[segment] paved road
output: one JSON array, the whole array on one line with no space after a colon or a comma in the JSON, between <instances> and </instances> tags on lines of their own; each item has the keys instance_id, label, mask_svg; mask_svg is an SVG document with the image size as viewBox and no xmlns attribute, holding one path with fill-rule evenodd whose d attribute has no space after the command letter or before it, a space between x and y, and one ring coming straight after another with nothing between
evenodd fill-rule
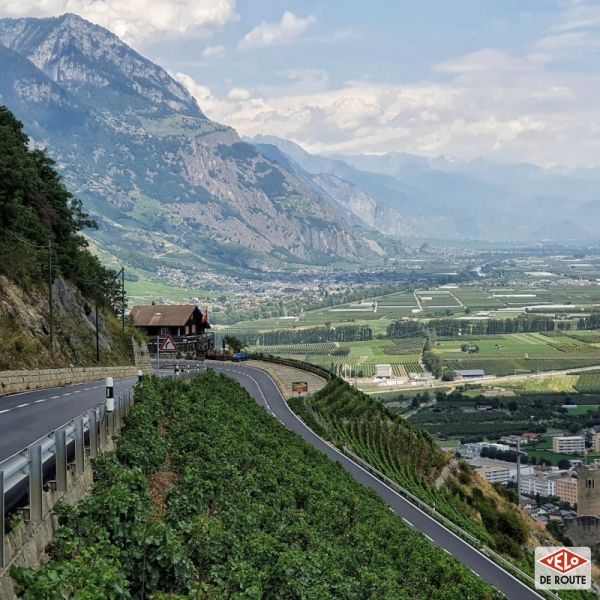
<instances>
[{"instance_id":1,"label":"paved road","mask_svg":"<svg viewBox=\"0 0 600 600\"><path fill-rule=\"evenodd\" d=\"M21 393L0 398L0 461L4 460L50 432L104 401L105 395L105 382L100 381ZM114 387L115 396L129 388L135 383L136 378L116 380Z\"/></svg>"},{"instance_id":2,"label":"paved road","mask_svg":"<svg viewBox=\"0 0 600 600\"><path fill-rule=\"evenodd\" d=\"M325 442L304 425L289 408L278 387L266 372L245 366L210 362L209 367L226 374L240 382L260 405L292 431L296 432L311 445L325 454L332 460L339 463L360 483L374 490L390 507L396 514L403 518L408 525L421 532L434 543L455 557L483 579L505 594L508 598L518 600L540 600L541 596L488 559L482 554L403 498L393 490Z\"/></svg>"},{"instance_id":3,"label":"paved road","mask_svg":"<svg viewBox=\"0 0 600 600\"><path fill-rule=\"evenodd\" d=\"M505 594L508 598L518 600L540 600L540 596L489 560L426 514L411 504L393 490L325 442L304 425L289 408L281 392L269 374L261 370L244 366L210 361L210 368L228 375L240 382L260 405L281 422L331 459L339 463L360 483L372 489L410 526L421 532L433 542L462 562L473 571ZM0 461L6 458L104 400L104 381L94 382L23 393L0 398ZM135 379L115 380L115 396L135 384ZM160 373L164 375L172 375L171 370Z\"/></svg>"}]
</instances>

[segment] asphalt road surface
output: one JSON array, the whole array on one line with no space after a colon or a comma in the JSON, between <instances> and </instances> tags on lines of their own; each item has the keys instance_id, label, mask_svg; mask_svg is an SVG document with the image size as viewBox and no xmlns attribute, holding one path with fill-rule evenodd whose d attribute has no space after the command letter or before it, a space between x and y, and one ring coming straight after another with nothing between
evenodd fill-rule
<instances>
[{"instance_id":1,"label":"asphalt road surface","mask_svg":"<svg viewBox=\"0 0 600 600\"><path fill-rule=\"evenodd\" d=\"M21 393L0 398L0 462L51 432L105 400L105 380ZM136 384L137 378L114 381L114 397Z\"/></svg>"},{"instance_id":2,"label":"asphalt road surface","mask_svg":"<svg viewBox=\"0 0 600 600\"><path fill-rule=\"evenodd\" d=\"M491 561L477 550L448 530L435 520L409 502L381 481L366 471L312 432L289 408L279 388L266 372L246 366L223 363L214 363L210 361L209 367L236 379L249 393L262 406L289 429L295 432L314 447L338 463L360 483L372 489L390 506L391 510L403 519L408 525L424 534L428 539L468 567L477 575L495 587L512 600L538 600L543 597Z\"/></svg>"},{"instance_id":3,"label":"asphalt road surface","mask_svg":"<svg viewBox=\"0 0 600 600\"><path fill-rule=\"evenodd\" d=\"M257 402L289 429L293 431L332 460L337 462L360 483L374 490L407 525L421 532L431 541L463 563L476 574L505 594L508 598L518 600L538 600L542 597L444 527L316 435L289 409L280 389L266 372L246 366L211 361L208 367L236 379ZM104 381L93 382L22 393L0 398L0 461L4 460L87 410L104 401L105 391ZM114 388L115 396L133 386L136 378L115 381ZM171 370L161 371L161 375L173 375Z\"/></svg>"}]
</instances>

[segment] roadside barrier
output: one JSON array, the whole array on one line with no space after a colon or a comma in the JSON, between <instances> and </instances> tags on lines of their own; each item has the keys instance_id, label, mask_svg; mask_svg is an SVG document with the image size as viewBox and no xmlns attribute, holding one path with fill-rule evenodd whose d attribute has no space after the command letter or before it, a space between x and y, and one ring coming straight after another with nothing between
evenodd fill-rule
<instances>
[{"instance_id":1,"label":"roadside barrier","mask_svg":"<svg viewBox=\"0 0 600 600\"><path fill-rule=\"evenodd\" d=\"M87 457L92 458L108 448L110 440L121 431L125 416L134 405L134 396L131 389L119 395L114 401L114 411L107 411L106 402L101 403L39 439L0 463L0 569L5 568L12 557L7 556L5 541L5 527L7 511L23 504L27 498L28 503L24 511L25 520L33 524L40 523L49 515L43 511L43 492L46 487L58 493L59 499L68 493L72 478L67 474L72 473L77 477L85 471Z\"/></svg>"}]
</instances>

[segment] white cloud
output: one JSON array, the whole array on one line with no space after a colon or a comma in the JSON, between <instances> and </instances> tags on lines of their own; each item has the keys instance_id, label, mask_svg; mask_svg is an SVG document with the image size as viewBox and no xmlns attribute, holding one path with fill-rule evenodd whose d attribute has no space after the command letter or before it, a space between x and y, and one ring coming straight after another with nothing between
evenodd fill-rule
<instances>
[{"instance_id":1,"label":"white cloud","mask_svg":"<svg viewBox=\"0 0 600 600\"><path fill-rule=\"evenodd\" d=\"M294 140L310 151L320 153L379 153L399 151L432 156L447 154L466 160L483 156L512 162L527 161L542 165L600 165L600 117L597 110L597 98L600 93L600 77L596 75L558 72L526 56L520 57L498 50L483 50L437 66L437 71L445 74L447 82L424 81L395 85L366 81L351 81L334 89L304 92L292 87L282 87L276 92L258 95L231 93L222 100L201 85L197 93L192 78L179 78L196 97L209 117L232 126L242 135L271 134ZM286 95L285 89L294 90Z\"/></svg>"},{"instance_id":2,"label":"white cloud","mask_svg":"<svg viewBox=\"0 0 600 600\"><path fill-rule=\"evenodd\" d=\"M6 0L0 6L0 16L54 16L67 12L75 13L93 22L109 29L127 42L135 45L159 38L180 35L220 26L237 19L235 0L42 0Z\"/></svg>"},{"instance_id":3,"label":"white cloud","mask_svg":"<svg viewBox=\"0 0 600 600\"><path fill-rule=\"evenodd\" d=\"M223 57L225 53L225 48L221 45L213 46L207 45L202 53L202 57L208 60L210 59L214 59Z\"/></svg>"},{"instance_id":4,"label":"white cloud","mask_svg":"<svg viewBox=\"0 0 600 600\"><path fill-rule=\"evenodd\" d=\"M245 89L237 87L233 87L229 92L227 97L231 100L248 100L251 96L249 91Z\"/></svg>"},{"instance_id":5,"label":"white cloud","mask_svg":"<svg viewBox=\"0 0 600 600\"><path fill-rule=\"evenodd\" d=\"M285 11L279 23L271 23L263 22L246 34L239 44L239 49L242 50L272 46L280 46L290 44L298 38L312 25L316 22L316 18L310 15L305 18L298 17L290 11Z\"/></svg>"}]
</instances>

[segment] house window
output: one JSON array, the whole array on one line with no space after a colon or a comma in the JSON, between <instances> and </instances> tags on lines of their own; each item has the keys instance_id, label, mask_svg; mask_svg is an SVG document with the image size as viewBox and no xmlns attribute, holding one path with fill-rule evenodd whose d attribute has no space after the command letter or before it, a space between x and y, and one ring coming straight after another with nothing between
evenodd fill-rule
<instances>
[{"instance_id":1,"label":"house window","mask_svg":"<svg viewBox=\"0 0 600 600\"><path fill-rule=\"evenodd\" d=\"M168 328L166 327L161 327L160 331L160 335L168 335Z\"/></svg>"},{"instance_id":2,"label":"house window","mask_svg":"<svg viewBox=\"0 0 600 600\"><path fill-rule=\"evenodd\" d=\"M185 330L185 335L189 335L190 331L190 329L189 325L186 325Z\"/></svg>"},{"instance_id":3,"label":"house window","mask_svg":"<svg viewBox=\"0 0 600 600\"><path fill-rule=\"evenodd\" d=\"M192 334L195 334L196 332L196 324L192 324L191 329Z\"/></svg>"}]
</instances>

